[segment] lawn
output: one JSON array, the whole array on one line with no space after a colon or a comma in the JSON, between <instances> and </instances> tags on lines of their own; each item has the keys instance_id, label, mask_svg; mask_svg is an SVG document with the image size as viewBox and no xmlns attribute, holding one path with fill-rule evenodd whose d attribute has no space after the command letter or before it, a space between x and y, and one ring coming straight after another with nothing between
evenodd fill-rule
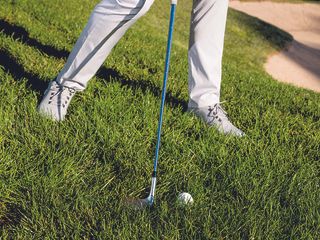
<instances>
[{"instance_id":1,"label":"lawn","mask_svg":"<svg viewBox=\"0 0 320 240\"><path fill-rule=\"evenodd\" d=\"M241 139L222 135L212 128L208 128L186 111L188 97L187 74L187 59L189 20L192 0L186 0L178 5L160 155L156 203L152 209L137 212L123 204L126 196L145 197L150 185L163 73L169 10L169 1L157 0L148 14L128 31L85 91L76 95L65 122L57 123L39 116L36 107L48 83L59 72L97 1L87 0L54 0L48 1L26 0L7 0L0 3L0 239L320 239L320 233L320 162L320 94L277 82L263 70L263 64L268 54L285 46L292 37L282 31L246 15L229 10L223 65L222 99L227 101L224 105L232 121L248 135ZM192 206L182 207L176 203L177 194L184 191L191 193L195 201Z\"/></svg>"}]
</instances>

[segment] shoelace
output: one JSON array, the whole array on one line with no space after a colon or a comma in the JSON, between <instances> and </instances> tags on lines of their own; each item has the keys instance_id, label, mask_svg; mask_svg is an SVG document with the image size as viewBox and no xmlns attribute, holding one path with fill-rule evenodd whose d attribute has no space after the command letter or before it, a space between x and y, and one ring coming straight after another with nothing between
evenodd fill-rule
<instances>
[{"instance_id":1,"label":"shoelace","mask_svg":"<svg viewBox=\"0 0 320 240\"><path fill-rule=\"evenodd\" d=\"M61 106L61 104L63 108L66 106L71 99L74 94L75 94L76 90L73 88L68 87L60 85L60 84L56 83L51 89L50 88L51 94L49 98L49 102L47 103L51 104L52 102L54 97L58 98L57 99L57 106ZM62 94L67 90L69 94L66 96L66 100L62 101Z\"/></svg>"},{"instance_id":2,"label":"shoelace","mask_svg":"<svg viewBox=\"0 0 320 240\"><path fill-rule=\"evenodd\" d=\"M217 121L221 122L222 120L223 119L228 120L226 111L221 107L220 103L218 103L213 106L214 107L209 106L208 111L209 111L208 113L208 117L212 117L214 121L214 118L219 120Z\"/></svg>"}]
</instances>

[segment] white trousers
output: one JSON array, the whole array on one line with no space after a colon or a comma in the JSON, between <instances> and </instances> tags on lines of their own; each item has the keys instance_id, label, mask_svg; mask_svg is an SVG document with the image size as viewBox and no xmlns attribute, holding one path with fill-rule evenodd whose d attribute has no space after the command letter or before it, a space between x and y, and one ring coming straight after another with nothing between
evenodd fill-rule
<instances>
[{"instance_id":1,"label":"white trousers","mask_svg":"<svg viewBox=\"0 0 320 240\"><path fill-rule=\"evenodd\" d=\"M71 87L81 91L85 89L89 80L93 77L108 56L112 49L128 29L142 16L148 11L154 0L102 0L94 9L86 26L74 47L64 67L57 77L57 82L65 86ZM191 15L190 34L190 39L188 55L189 69L188 79L189 89L189 108L210 106L220 101L221 70L224 36L228 6L228 0L193 0L193 7Z\"/></svg>"}]
</instances>

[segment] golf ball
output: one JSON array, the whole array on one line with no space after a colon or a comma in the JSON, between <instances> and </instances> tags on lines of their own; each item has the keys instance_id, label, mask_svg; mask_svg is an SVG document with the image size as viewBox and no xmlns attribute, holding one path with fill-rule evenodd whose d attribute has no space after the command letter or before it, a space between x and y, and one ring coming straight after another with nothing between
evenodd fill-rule
<instances>
[{"instance_id":1,"label":"golf ball","mask_svg":"<svg viewBox=\"0 0 320 240\"><path fill-rule=\"evenodd\" d=\"M183 204L191 204L193 203L193 199L191 195L189 193L185 192L181 193L178 196L178 203Z\"/></svg>"}]
</instances>

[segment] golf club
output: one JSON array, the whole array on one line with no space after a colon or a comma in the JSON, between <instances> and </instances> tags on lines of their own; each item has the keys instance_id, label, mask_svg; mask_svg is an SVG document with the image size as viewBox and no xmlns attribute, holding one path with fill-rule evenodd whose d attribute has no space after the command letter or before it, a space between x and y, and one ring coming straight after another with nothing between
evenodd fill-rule
<instances>
[{"instance_id":1,"label":"golf club","mask_svg":"<svg viewBox=\"0 0 320 240\"><path fill-rule=\"evenodd\" d=\"M174 24L175 15L177 0L171 0L171 8L169 28L165 63L165 67L163 83L161 102L159 120L158 124L157 137L154 162L154 168L152 174L151 187L150 192L148 197L144 199L132 199L127 201L128 204L138 209L144 208L153 205L155 196L156 181L157 173L157 168L159 156L160 141L161 137L161 133L163 118L164 107L165 101L167 82L169 70L171 50L172 43L172 39Z\"/></svg>"}]
</instances>

